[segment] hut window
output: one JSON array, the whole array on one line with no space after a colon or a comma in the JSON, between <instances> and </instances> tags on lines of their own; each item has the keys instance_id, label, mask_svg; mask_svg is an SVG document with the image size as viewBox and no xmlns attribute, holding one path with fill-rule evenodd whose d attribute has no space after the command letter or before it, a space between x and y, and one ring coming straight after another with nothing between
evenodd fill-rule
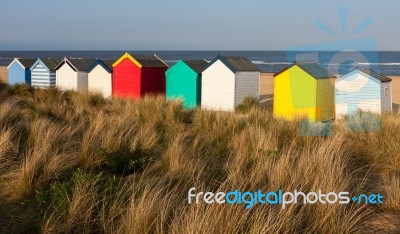
<instances>
[{"instance_id":1,"label":"hut window","mask_svg":"<svg viewBox=\"0 0 400 234\"><path fill-rule=\"evenodd\" d=\"M384 94L385 96L389 95L389 88L385 88L384 90Z\"/></svg>"}]
</instances>

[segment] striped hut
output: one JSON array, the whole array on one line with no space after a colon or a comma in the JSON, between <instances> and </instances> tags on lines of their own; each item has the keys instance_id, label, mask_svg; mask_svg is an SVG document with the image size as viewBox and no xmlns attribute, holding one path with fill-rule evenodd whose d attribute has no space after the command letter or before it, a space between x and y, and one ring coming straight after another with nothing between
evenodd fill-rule
<instances>
[{"instance_id":1,"label":"striped hut","mask_svg":"<svg viewBox=\"0 0 400 234\"><path fill-rule=\"evenodd\" d=\"M32 87L43 88L55 87L56 85L56 73L55 69L62 61L61 59L47 58L38 58L37 60L30 69L31 71L31 83Z\"/></svg>"}]
</instances>

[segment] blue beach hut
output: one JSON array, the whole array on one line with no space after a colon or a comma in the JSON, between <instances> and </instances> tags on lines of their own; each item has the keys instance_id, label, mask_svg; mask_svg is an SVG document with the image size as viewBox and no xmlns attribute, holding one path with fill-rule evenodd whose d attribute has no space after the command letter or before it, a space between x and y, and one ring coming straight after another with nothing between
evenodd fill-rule
<instances>
[{"instance_id":1,"label":"blue beach hut","mask_svg":"<svg viewBox=\"0 0 400 234\"><path fill-rule=\"evenodd\" d=\"M34 64L36 60L34 59L23 59L15 58L10 64L7 68L8 72L8 82L10 85L21 84L25 84L29 86L31 85L31 72L30 67Z\"/></svg>"}]
</instances>

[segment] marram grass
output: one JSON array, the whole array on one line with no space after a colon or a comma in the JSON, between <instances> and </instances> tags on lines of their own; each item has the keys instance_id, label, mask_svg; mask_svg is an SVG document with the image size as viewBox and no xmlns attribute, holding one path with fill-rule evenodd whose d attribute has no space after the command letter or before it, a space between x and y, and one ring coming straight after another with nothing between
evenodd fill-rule
<instances>
[{"instance_id":1,"label":"marram grass","mask_svg":"<svg viewBox=\"0 0 400 234\"><path fill-rule=\"evenodd\" d=\"M263 109L251 100L246 100L235 113L204 111L200 109L185 111L180 102L166 102L163 97L147 97L141 101L104 99L98 94L63 92L56 89L36 90L21 86L12 87L0 85L0 232L59 233L317 233L395 233L400 231L400 116L393 114L385 114L380 121L381 130L372 132L351 132L345 123L333 123L333 133L323 137L306 137L299 134L300 121L290 122L274 119L270 110ZM187 205L187 191L193 186L199 191L228 191L236 189L254 191L259 189L292 191L296 189L304 191L348 191L355 194L374 192L385 194L385 205L291 205L286 208L257 205L250 209L240 205Z\"/></svg>"}]
</instances>

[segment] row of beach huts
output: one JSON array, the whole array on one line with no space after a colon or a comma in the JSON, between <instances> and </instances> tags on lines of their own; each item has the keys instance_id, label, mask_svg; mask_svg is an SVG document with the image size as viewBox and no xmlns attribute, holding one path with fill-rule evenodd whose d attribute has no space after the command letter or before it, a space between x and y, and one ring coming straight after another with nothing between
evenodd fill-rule
<instances>
[{"instance_id":1,"label":"row of beach huts","mask_svg":"<svg viewBox=\"0 0 400 234\"><path fill-rule=\"evenodd\" d=\"M69 58L60 59L50 58L26 59L14 59L8 67L8 81L10 85L21 83L38 88L45 88L56 87L62 90L75 90L80 92L91 91L99 92L105 97L128 98L139 99L148 94L165 94L167 99L182 99L185 108L189 109L199 107L214 110L233 111L247 97L252 97L258 100L260 87L260 71L248 58L233 56L218 56L209 62L205 60L179 61L169 69L167 64L156 55L141 55L125 53L118 61L112 60ZM391 79L370 70L355 70L343 76L338 77L315 63L296 63L282 70L274 75L274 101L273 108L274 116L290 120L302 116L307 116L310 122L324 122L350 114L358 110L380 113L392 110Z\"/></svg>"}]
</instances>

